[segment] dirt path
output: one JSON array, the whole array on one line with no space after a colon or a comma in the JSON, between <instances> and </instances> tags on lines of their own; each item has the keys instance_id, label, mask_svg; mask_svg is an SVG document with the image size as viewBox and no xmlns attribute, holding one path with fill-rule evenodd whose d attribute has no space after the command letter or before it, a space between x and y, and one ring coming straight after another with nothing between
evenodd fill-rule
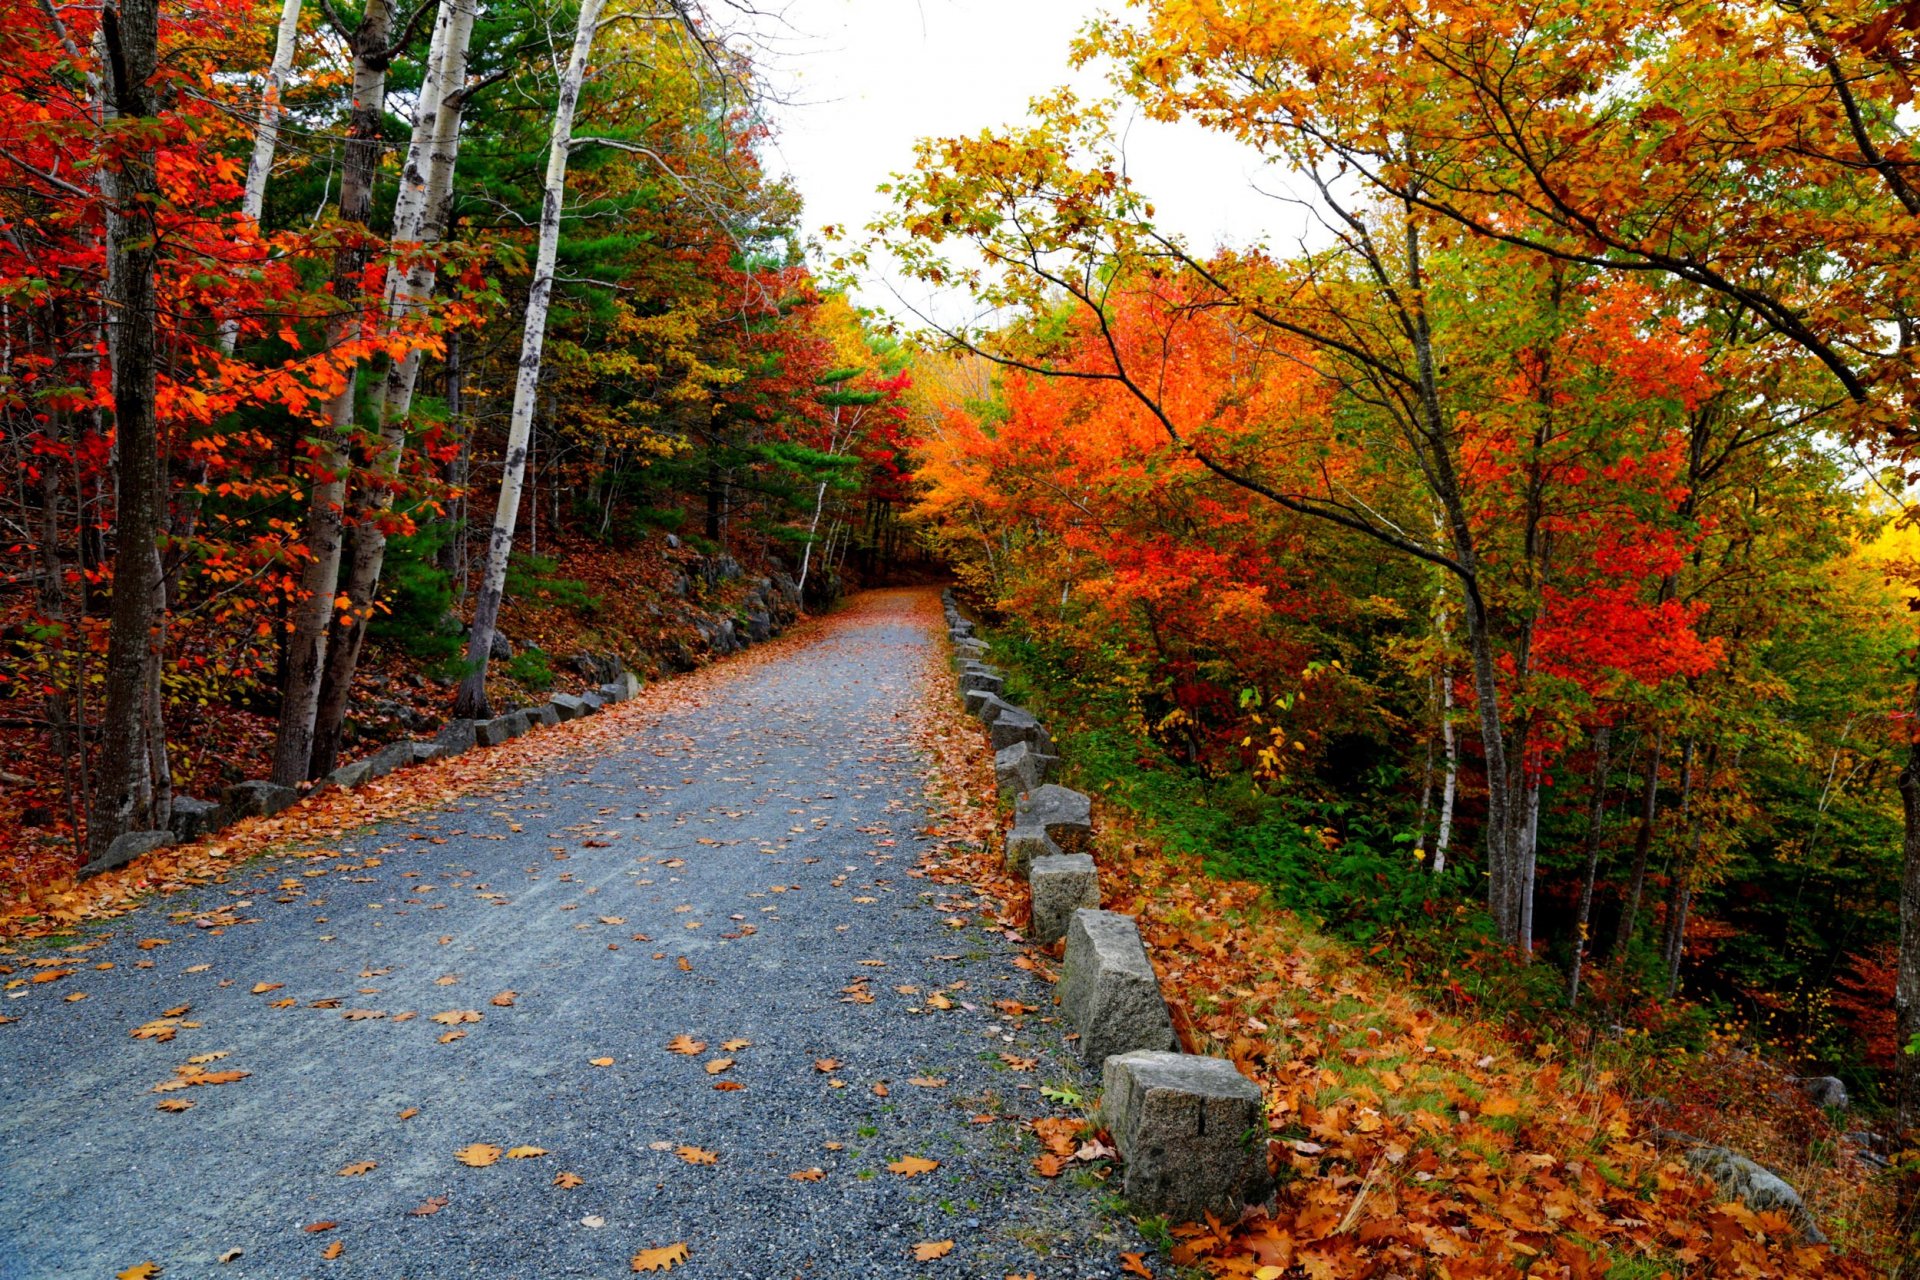
<instances>
[{"instance_id":1,"label":"dirt path","mask_svg":"<svg viewBox=\"0 0 1920 1280\"><path fill-rule=\"evenodd\" d=\"M1049 995L960 893L917 876L927 809L907 708L921 696L938 606L923 592L875 593L773 660L722 668L690 694L665 685L587 725L610 724L523 778L346 839L315 856L278 856L237 869L225 884L165 899L114 922L105 942L57 967L12 960L0 1032L0 1278L106 1277L149 1260L167 1277L619 1277L640 1250L685 1245L687 1277L1106 1276L1118 1274L1116 1229L1087 1187L1033 1175L1036 1141L1021 1121L1055 1110L1041 1090L1090 1088L1045 1017ZM948 1241L950 1253L920 1262L913 1246Z\"/></svg>"}]
</instances>

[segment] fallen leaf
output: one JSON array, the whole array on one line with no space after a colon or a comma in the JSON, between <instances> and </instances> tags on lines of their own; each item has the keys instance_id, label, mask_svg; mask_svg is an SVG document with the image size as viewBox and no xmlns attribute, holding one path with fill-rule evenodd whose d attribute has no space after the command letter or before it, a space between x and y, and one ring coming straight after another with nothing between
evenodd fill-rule
<instances>
[{"instance_id":1,"label":"fallen leaf","mask_svg":"<svg viewBox=\"0 0 1920 1280\"><path fill-rule=\"evenodd\" d=\"M578 1174L568 1171L563 1171L555 1176L551 1185L565 1189L574 1189L584 1185L584 1179Z\"/></svg>"},{"instance_id":2,"label":"fallen leaf","mask_svg":"<svg viewBox=\"0 0 1920 1280\"><path fill-rule=\"evenodd\" d=\"M580 1225L592 1229L604 1228L607 1222L601 1215L587 1215L580 1220Z\"/></svg>"},{"instance_id":3,"label":"fallen leaf","mask_svg":"<svg viewBox=\"0 0 1920 1280\"><path fill-rule=\"evenodd\" d=\"M666 1047L671 1052L689 1056L701 1054L706 1049L706 1042L696 1040L683 1033L675 1037Z\"/></svg>"},{"instance_id":4,"label":"fallen leaf","mask_svg":"<svg viewBox=\"0 0 1920 1280\"><path fill-rule=\"evenodd\" d=\"M951 1239L941 1241L927 1241L916 1243L913 1247L914 1258L919 1261L930 1261L944 1257L954 1249L954 1243Z\"/></svg>"},{"instance_id":5,"label":"fallen leaf","mask_svg":"<svg viewBox=\"0 0 1920 1280\"><path fill-rule=\"evenodd\" d=\"M816 1070L823 1073L830 1073L837 1070L843 1065L841 1061L835 1058L815 1059L813 1064Z\"/></svg>"},{"instance_id":6,"label":"fallen leaf","mask_svg":"<svg viewBox=\"0 0 1920 1280\"><path fill-rule=\"evenodd\" d=\"M256 995L263 994L284 988L284 984L278 983L259 982L252 987L250 993Z\"/></svg>"},{"instance_id":7,"label":"fallen leaf","mask_svg":"<svg viewBox=\"0 0 1920 1280\"><path fill-rule=\"evenodd\" d=\"M511 990L504 990L491 998L489 1004L499 1007L512 1007L518 994Z\"/></svg>"},{"instance_id":8,"label":"fallen leaf","mask_svg":"<svg viewBox=\"0 0 1920 1280\"><path fill-rule=\"evenodd\" d=\"M139 1263L122 1271L116 1273L116 1280L147 1280L160 1274L160 1267L156 1264L149 1261Z\"/></svg>"},{"instance_id":9,"label":"fallen leaf","mask_svg":"<svg viewBox=\"0 0 1920 1280\"><path fill-rule=\"evenodd\" d=\"M323 1220L306 1225L303 1230L308 1233L319 1233L334 1229L339 1225L335 1220Z\"/></svg>"},{"instance_id":10,"label":"fallen leaf","mask_svg":"<svg viewBox=\"0 0 1920 1280\"><path fill-rule=\"evenodd\" d=\"M475 1168L490 1166L500 1158L502 1151L498 1146L482 1143L474 1143L455 1152L455 1158L462 1163Z\"/></svg>"},{"instance_id":11,"label":"fallen leaf","mask_svg":"<svg viewBox=\"0 0 1920 1280\"><path fill-rule=\"evenodd\" d=\"M724 1080L715 1083L713 1087L715 1091L744 1091L747 1087L738 1081L730 1080Z\"/></svg>"},{"instance_id":12,"label":"fallen leaf","mask_svg":"<svg viewBox=\"0 0 1920 1280\"><path fill-rule=\"evenodd\" d=\"M918 1076L909 1078L909 1083L920 1087L931 1088L944 1087L948 1082L947 1078L927 1076Z\"/></svg>"},{"instance_id":13,"label":"fallen leaf","mask_svg":"<svg viewBox=\"0 0 1920 1280\"><path fill-rule=\"evenodd\" d=\"M887 1166L890 1171L904 1177L912 1177L938 1168L939 1162L915 1156L906 1156L897 1161L890 1162Z\"/></svg>"},{"instance_id":14,"label":"fallen leaf","mask_svg":"<svg viewBox=\"0 0 1920 1280\"><path fill-rule=\"evenodd\" d=\"M469 1023L475 1023L482 1020L483 1016L480 1012L472 1010L449 1010L432 1016L430 1020L436 1023L450 1026Z\"/></svg>"},{"instance_id":15,"label":"fallen leaf","mask_svg":"<svg viewBox=\"0 0 1920 1280\"><path fill-rule=\"evenodd\" d=\"M243 1251L237 1247L226 1250L217 1257L217 1261L224 1265L232 1262L243 1256Z\"/></svg>"},{"instance_id":16,"label":"fallen leaf","mask_svg":"<svg viewBox=\"0 0 1920 1280\"><path fill-rule=\"evenodd\" d=\"M601 1057L588 1060L590 1064L596 1067L609 1067L614 1065L615 1059L611 1057Z\"/></svg>"},{"instance_id":17,"label":"fallen leaf","mask_svg":"<svg viewBox=\"0 0 1920 1280\"><path fill-rule=\"evenodd\" d=\"M889 1088L885 1082L876 1082L872 1087L872 1093L878 1097L885 1098L889 1096Z\"/></svg>"},{"instance_id":18,"label":"fallen leaf","mask_svg":"<svg viewBox=\"0 0 1920 1280\"><path fill-rule=\"evenodd\" d=\"M613 926L624 925L626 922L625 918L616 916L600 916L599 919L602 924Z\"/></svg>"},{"instance_id":19,"label":"fallen leaf","mask_svg":"<svg viewBox=\"0 0 1920 1280\"><path fill-rule=\"evenodd\" d=\"M1038 1064L1037 1058L1025 1058L1004 1052L999 1055L1000 1060L1011 1070L1017 1072L1025 1072L1034 1070Z\"/></svg>"},{"instance_id":20,"label":"fallen leaf","mask_svg":"<svg viewBox=\"0 0 1920 1280\"><path fill-rule=\"evenodd\" d=\"M456 1030L444 1033L438 1037L438 1042L444 1044L450 1043L465 1038L467 1034L465 1031Z\"/></svg>"},{"instance_id":21,"label":"fallen leaf","mask_svg":"<svg viewBox=\"0 0 1920 1280\"><path fill-rule=\"evenodd\" d=\"M511 1149L506 1152L507 1158L520 1159L538 1158L549 1154L545 1149L529 1145L523 1145Z\"/></svg>"},{"instance_id":22,"label":"fallen leaf","mask_svg":"<svg viewBox=\"0 0 1920 1280\"><path fill-rule=\"evenodd\" d=\"M323 1259L332 1260L339 1258L344 1250L343 1241L335 1240L324 1249L321 1255Z\"/></svg>"},{"instance_id":23,"label":"fallen leaf","mask_svg":"<svg viewBox=\"0 0 1920 1280\"><path fill-rule=\"evenodd\" d=\"M683 1241L666 1246L642 1250L631 1259L631 1269L635 1272L667 1271L688 1259L688 1249Z\"/></svg>"},{"instance_id":24,"label":"fallen leaf","mask_svg":"<svg viewBox=\"0 0 1920 1280\"><path fill-rule=\"evenodd\" d=\"M182 1099L163 1099L156 1103L156 1109L167 1112L182 1112L196 1106L194 1101Z\"/></svg>"},{"instance_id":25,"label":"fallen leaf","mask_svg":"<svg viewBox=\"0 0 1920 1280\"><path fill-rule=\"evenodd\" d=\"M343 1019L356 1021L361 1020L375 1020L385 1018L386 1014L382 1011L363 1009L347 1009L342 1012Z\"/></svg>"},{"instance_id":26,"label":"fallen leaf","mask_svg":"<svg viewBox=\"0 0 1920 1280\"><path fill-rule=\"evenodd\" d=\"M187 1004L183 1004L163 1011L161 1016L167 1018L173 1018L182 1017L190 1011L191 1006Z\"/></svg>"},{"instance_id":27,"label":"fallen leaf","mask_svg":"<svg viewBox=\"0 0 1920 1280\"><path fill-rule=\"evenodd\" d=\"M351 1163L338 1170L338 1176L348 1177L363 1175L377 1167L377 1162L369 1160L365 1160Z\"/></svg>"},{"instance_id":28,"label":"fallen leaf","mask_svg":"<svg viewBox=\"0 0 1920 1280\"><path fill-rule=\"evenodd\" d=\"M753 1040L737 1037L723 1042L721 1048L729 1052L737 1052L753 1045Z\"/></svg>"},{"instance_id":29,"label":"fallen leaf","mask_svg":"<svg viewBox=\"0 0 1920 1280\"><path fill-rule=\"evenodd\" d=\"M456 974L446 974L434 980L436 985L444 986L455 985L459 980ZM443 939L443 944L447 940Z\"/></svg>"},{"instance_id":30,"label":"fallen leaf","mask_svg":"<svg viewBox=\"0 0 1920 1280\"><path fill-rule=\"evenodd\" d=\"M183 972L189 974L195 974L208 971L212 967L210 963L202 963L187 968Z\"/></svg>"},{"instance_id":31,"label":"fallen leaf","mask_svg":"<svg viewBox=\"0 0 1920 1280\"><path fill-rule=\"evenodd\" d=\"M789 1179L797 1181L817 1182L823 1180L825 1176L824 1172L819 1166L788 1174Z\"/></svg>"},{"instance_id":32,"label":"fallen leaf","mask_svg":"<svg viewBox=\"0 0 1920 1280\"><path fill-rule=\"evenodd\" d=\"M447 1206L449 1199L445 1196L434 1196L407 1212L409 1216L431 1216Z\"/></svg>"},{"instance_id":33,"label":"fallen leaf","mask_svg":"<svg viewBox=\"0 0 1920 1280\"><path fill-rule=\"evenodd\" d=\"M943 994L936 992L929 996L926 1002L929 1006L941 1010L949 1010L953 1008L953 1002Z\"/></svg>"},{"instance_id":34,"label":"fallen leaf","mask_svg":"<svg viewBox=\"0 0 1920 1280\"><path fill-rule=\"evenodd\" d=\"M215 1051L191 1056L186 1061L191 1065L202 1065L226 1058L230 1055L230 1051Z\"/></svg>"},{"instance_id":35,"label":"fallen leaf","mask_svg":"<svg viewBox=\"0 0 1920 1280\"><path fill-rule=\"evenodd\" d=\"M1153 1280L1153 1273L1143 1260L1143 1255L1139 1253L1121 1253L1120 1257L1122 1264L1122 1271L1126 1274L1142 1277L1146 1280Z\"/></svg>"},{"instance_id":36,"label":"fallen leaf","mask_svg":"<svg viewBox=\"0 0 1920 1280\"><path fill-rule=\"evenodd\" d=\"M692 968L690 961L684 956L677 959L676 964L681 971L691 972Z\"/></svg>"},{"instance_id":37,"label":"fallen leaf","mask_svg":"<svg viewBox=\"0 0 1920 1280\"><path fill-rule=\"evenodd\" d=\"M676 1148L675 1153L682 1160L693 1165L712 1165L717 1163L718 1157L716 1153L692 1146L684 1145Z\"/></svg>"},{"instance_id":38,"label":"fallen leaf","mask_svg":"<svg viewBox=\"0 0 1920 1280\"><path fill-rule=\"evenodd\" d=\"M1048 1153L1035 1158L1032 1165L1043 1178L1057 1178L1065 1169L1069 1162L1069 1157Z\"/></svg>"},{"instance_id":39,"label":"fallen leaf","mask_svg":"<svg viewBox=\"0 0 1920 1280\"><path fill-rule=\"evenodd\" d=\"M728 1057L722 1057L708 1061L705 1065L705 1071L710 1075L717 1075L731 1068L735 1063L735 1059Z\"/></svg>"},{"instance_id":40,"label":"fallen leaf","mask_svg":"<svg viewBox=\"0 0 1920 1280\"><path fill-rule=\"evenodd\" d=\"M404 1121L411 1118L419 1113L418 1107L409 1107L399 1112L397 1116L398 1120Z\"/></svg>"}]
</instances>

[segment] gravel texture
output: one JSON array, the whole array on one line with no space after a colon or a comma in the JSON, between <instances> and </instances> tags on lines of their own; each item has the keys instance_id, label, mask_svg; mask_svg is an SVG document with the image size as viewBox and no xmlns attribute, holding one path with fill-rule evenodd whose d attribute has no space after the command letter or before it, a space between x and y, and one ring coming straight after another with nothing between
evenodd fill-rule
<instances>
[{"instance_id":1,"label":"gravel texture","mask_svg":"<svg viewBox=\"0 0 1920 1280\"><path fill-rule=\"evenodd\" d=\"M162 899L115 923L107 944L77 957L75 973L0 1002L19 1021L0 1028L0 1278L105 1277L146 1260L168 1277L617 1277L639 1249L685 1242L687 1277L1110 1277L1142 1242L1083 1177L1038 1178L1027 1119L1057 1111L1041 1088L1095 1089L1061 1041L1048 987L1011 963L1016 951L956 890L914 876L927 809L908 717L938 614L916 593L882 593L772 660L746 661L695 696L660 686L624 708L620 750L575 755L501 790L462 797L308 856L277 856L239 868L225 884ZM234 1083L149 1092L195 1056L213 1053L201 1070L250 1072ZM547 1152L468 1168L454 1153L475 1142ZM168 1043L128 1034L179 1005L191 1006ZM908 1155L940 1162L907 1178L886 1166ZM915 1261L915 1242L948 1240L945 1258ZM666 1050L682 1034L706 1043L694 1056ZM716 1154L712 1165L681 1160L681 1145ZM482 1015L459 1025L431 1020L454 1010Z\"/></svg>"}]
</instances>

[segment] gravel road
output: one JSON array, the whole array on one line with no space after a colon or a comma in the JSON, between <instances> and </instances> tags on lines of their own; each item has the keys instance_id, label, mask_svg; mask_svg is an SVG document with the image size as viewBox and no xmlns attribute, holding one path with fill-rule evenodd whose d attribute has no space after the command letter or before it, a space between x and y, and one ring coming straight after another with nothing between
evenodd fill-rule
<instances>
[{"instance_id":1,"label":"gravel road","mask_svg":"<svg viewBox=\"0 0 1920 1280\"><path fill-rule=\"evenodd\" d=\"M583 747L502 788L461 796L314 853L279 855L241 867L224 884L166 898L120 919L65 977L7 990L0 1033L0 1278L105 1277L147 1261L171 1277L617 1277L639 1251L684 1243L688 1278L1118 1276L1120 1251L1145 1247L1085 1177L1039 1178L1030 1165L1040 1146L1021 1121L1060 1111L1042 1092L1092 1088L1048 1020L1050 995L958 890L916 877L927 810L905 707L918 697L939 611L923 592L874 593L778 656L735 663L690 695L668 682L619 709L617 747ZM473 1167L455 1157L476 1144L510 1153ZM244 1078L151 1091L159 1084L236 1071ZM888 1168L907 1156L938 1164L912 1176ZM916 1261L914 1245L947 1241L950 1253Z\"/></svg>"}]
</instances>

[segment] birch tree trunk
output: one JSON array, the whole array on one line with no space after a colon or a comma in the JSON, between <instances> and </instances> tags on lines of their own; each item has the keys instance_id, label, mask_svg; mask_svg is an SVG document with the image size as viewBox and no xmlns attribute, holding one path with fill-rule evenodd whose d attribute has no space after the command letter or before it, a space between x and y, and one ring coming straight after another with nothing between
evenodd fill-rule
<instances>
[{"instance_id":1,"label":"birch tree trunk","mask_svg":"<svg viewBox=\"0 0 1920 1280\"><path fill-rule=\"evenodd\" d=\"M255 136L244 185L241 212L246 221L258 224L263 215L266 186L276 157L280 118L283 112L282 97L295 54L302 0L283 0L282 12L276 35L275 47L263 90ZM239 319L229 318L221 323L217 343L223 354L231 355L235 349L239 328Z\"/></svg>"},{"instance_id":2,"label":"birch tree trunk","mask_svg":"<svg viewBox=\"0 0 1920 1280\"><path fill-rule=\"evenodd\" d=\"M291 787L309 779L315 726L339 579L345 499L357 386L357 367L341 371L342 385L327 405L328 422L310 495L305 540L311 557L301 577L301 598L294 612L272 774L273 781ZM334 285L344 308L329 325L329 347L351 338L361 319L354 304L366 255L361 234L369 220L374 178L379 156L393 10L391 0L368 0L364 20L349 38L354 54L353 103L345 147L339 208L345 238L335 253Z\"/></svg>"},{"instance_id":3,"label":"birch tree trunk","mask_svg":"<svg viewBox=\"0 0 1920 1280\"><path fill-rule=\"evenodd\" d=\"M464 104L469 44L475 20L476 0L441 0L395 208L393 238L396 246L418 244L422 252L389 269L386 286L387 323L396 329L426 307L438 278L423 252L440 239L446 228ZM422 360L417 348L387 366L374 400L381 441L369 488L360 501L342 593L346 598L345 620L336 624L328 642L326 668L319 700L309 774L322 777L337 765L353 678L373 610L388 541L381 523L392 507L413 396Z\"/></svg>"},{"instance_id":4,"label":"birch tree trunk","mask_svg":"<svg viewBox=\"0 0 1920 1280\"><path fill-rule=\"evenodd\" d=\"M88 832L89 848L97 855L125 831L157 828L167 820L165 795L156 795L151 751L162 620L162 577L158 543L163 511L156 410L156 282L157 238L150 211L159 196L152 150L122 146L112 158L103 187L106 209L106 320L113 395L118 493L115 556L106 681L106 728ZM102 11L104 114L144 122L157 114L158 16L156 0L120 0Z\"/></svg>"},{"instance_id":5,"label":"birch tree trunk","mask_svg":"<svg viewBox=\"0 0 1920 1280\"><path fill-rule=\"evenodd\" d=\"M455 715L477 719L489 715L485 680L510 557L539 386L543 351L553 286L574 117L600 15L606 0L582 0L575 40L559 90L544 186L536 260L530 286L501 484L469 641L467 673L456 694Z\"/></svg>"}]
</instances>

